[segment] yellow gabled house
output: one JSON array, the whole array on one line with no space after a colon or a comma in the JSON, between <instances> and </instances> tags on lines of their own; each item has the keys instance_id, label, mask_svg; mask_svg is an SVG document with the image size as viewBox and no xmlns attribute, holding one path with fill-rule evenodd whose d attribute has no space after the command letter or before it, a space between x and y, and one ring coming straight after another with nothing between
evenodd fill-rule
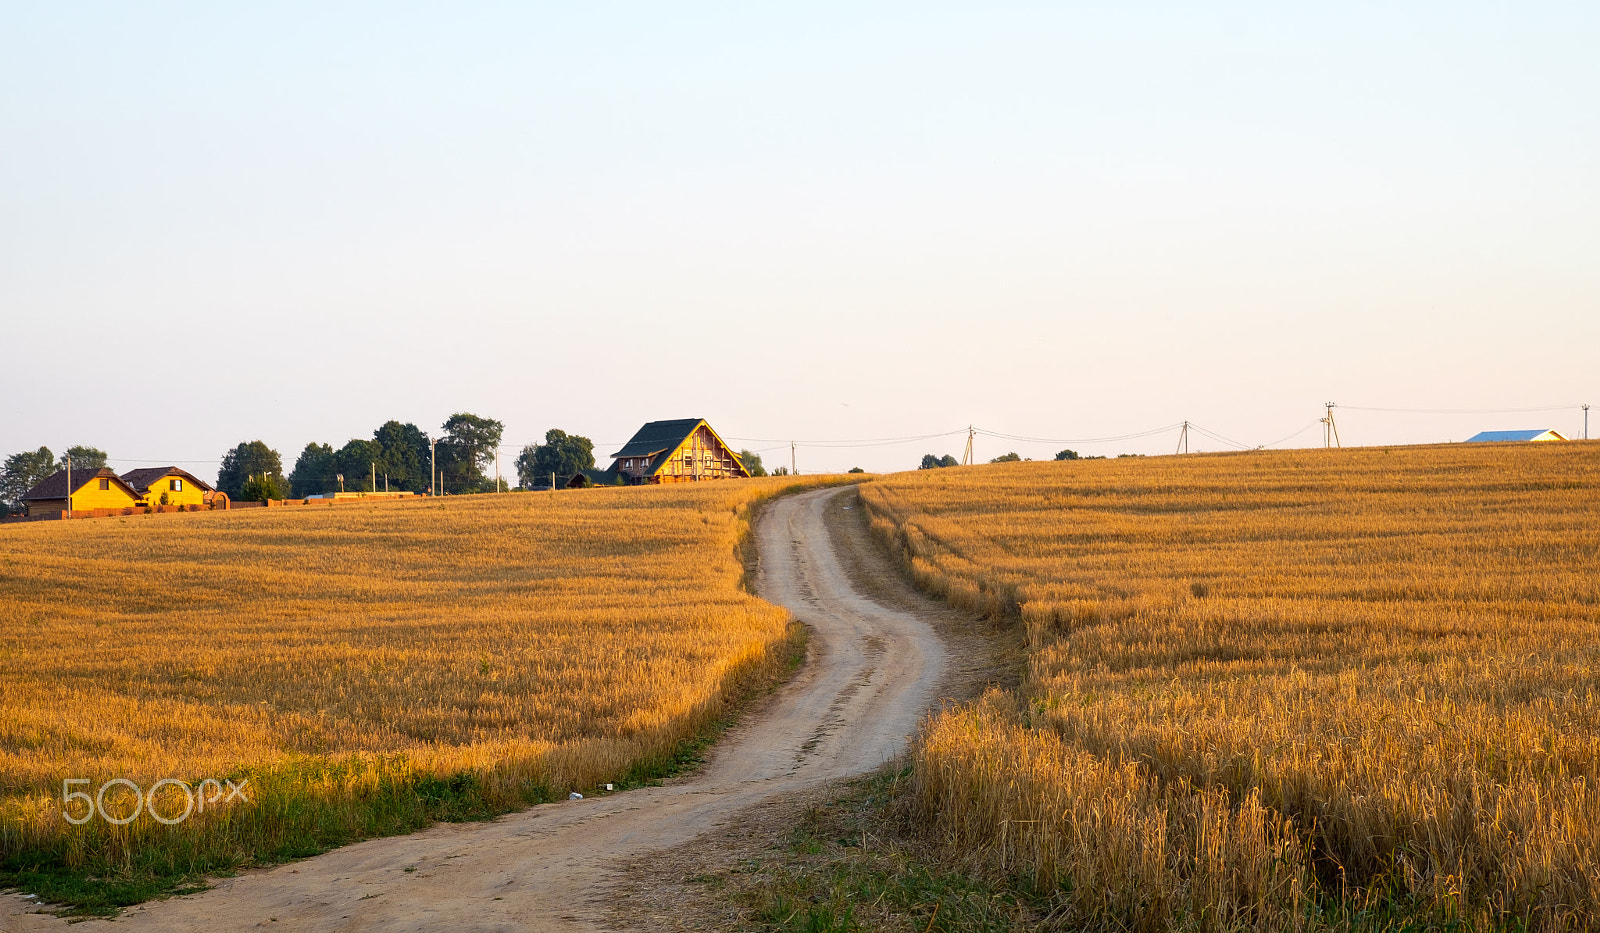
<instances>
[{"instance_id":1,"label":"yellow gabled house","mask_svg":"<svg viewBox=\"0 0 1600 933\"><path fill-rule=\"evenodd\" d=\"M120 477L134 492L139 506L176 505L203 505L214 488L181 469L174 466L135 469L124 474Z\"/></svg>"},{"instance_id":2,"label":"yellow gabled house","mask_svg":"<svg viewBox=\"0 0 1600 933\"><path fill-rule=\"evenodd\" d=\"M85 511L97 509L121 509L135 506L139 498L134 489L113 471L107 468L72 470L70 496L72 511ZM65 512L68 506L68 470L62 469L43 480L22 497L28 516Z\"/></svg>"},{"instance_id":3,"label":"yellow gabled house","mask_svg":"<svg viewBox=\"0 0 1600 933\"><path fill-rule=\"evenodd\" d=\"M623 448L612 455L613 465L600 476L602 484L618 480L630 485L685 482L748 477L749 473L736 454L704 420L696 418L646 423Z\"/></svg>"}]
</instances>

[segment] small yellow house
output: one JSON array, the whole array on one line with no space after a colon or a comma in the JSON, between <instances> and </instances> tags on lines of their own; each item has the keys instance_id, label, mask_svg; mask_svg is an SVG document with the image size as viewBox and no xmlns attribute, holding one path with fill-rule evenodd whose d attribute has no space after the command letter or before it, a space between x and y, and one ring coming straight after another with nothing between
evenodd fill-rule
<instances>
[{"instance_id":1,"label":"small yellow house","mask_svg":"<svg viewBox=\"0 0 1600 933\"><path fill-rule=\"evenodd\" d=\"M123 474L120 478L133 489L140 506L173 505L187 506L204 504L213 487L181 469L174 466L135 469Z\"/></svg>"},{"instance_id":2,"label":"small yellow house","mask_svg":"<svg viewBox=\"0 0 1600 933\"><path fill-rule=\"evenodd\" d=\"M135 506L139 498L134 489L113 471L107 468L95 470L83 469L71 471L71 506L74 511L85 511L97 509L119 509ZM28 516L65 512L68 504L68 470L62 469L46 478L22 497Z\"/></svg>"}]
</instances>

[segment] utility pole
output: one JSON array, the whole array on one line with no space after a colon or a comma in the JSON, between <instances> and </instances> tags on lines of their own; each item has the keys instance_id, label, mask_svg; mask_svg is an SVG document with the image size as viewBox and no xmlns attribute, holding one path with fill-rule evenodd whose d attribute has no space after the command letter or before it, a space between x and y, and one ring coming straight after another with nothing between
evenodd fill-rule
<instances>
[{"instance_id":1,"label":"utility pole","mask_svg":"<svg viewBox=\"0 0 1600 933\"><path fill-rule=\"evenodd\" d=\"M551 471L550 478L550 489L552 496L556 488L555 483L555 473Z\"/></svg>"},{"instance_id":2,"label":"utility pole","mask_svg":"<svg viewBox=\"0 0 1600 933\"><path fill-rule=\"evenodd\" d=\"M72 472L71 455L69 453L65 455L67 477L66 510L68 519L72 518L72 495L73 491L72 482Z\"/></svg>"},{"instance_id":3,"label":"utility pole","mask_svg":"<svg viewBox=\"0 0 1600 933\"><path fill-rule=\"evenodd\" d=\"M501 484L500 480L501 476L500 471L499 450L498 445L495 449L496 486L496 491L498 494L501 490Z\"/></svg>"},{"instance_id":4,"label":"utility pole","mask_svg":"<svg viewBox=\"0 0 1600 933\"><path fill-rule=\"evenodd\" d=\"M1319 420L1324 424L1325 448L1341 447L1333 413L1336 403L1330 402L1325 403L1326 413L1324 418Z\"/></svg>"},{"instance_id":5,"label":"utility pole","mask_svg":"<svg viewBox=\"0 0 1600 933\"><path fill-rule=\"evenodd\" d=\"M377 492L375 461L373 461L371 469L371 488L373 492Z\"/></svg>"},{"instance_id":6,"label":"utility pole","mask_svg":"<svg viewBox=\"0 0 1600 933\"><path fill-rule=\"evenodd\" d=\"M1582 406L1584 414L1584 421L1583 436L1585 440L1589 440L1588 427L1588 413L1591 405L1585 402Z\"/></svg>"},{"instance_id":7,"label":"utility pole","mask_svg":"<svg viewBox=\"0 0 1600 933\"><path fill-rule=\"evenodd\" d=\"M430 478L429 495L434 496L438 495L438 491L436 483L436 452L435 450L437 439L430 439Z\"/></svg>"},{"instance_id":8,"label":"utility pole","mask_svg":"<svg viewBox=\"0 0 1600 933\"><path fill-rule=\"evenodd\" d=\"M1189 423L1186 419L1182 425L1182 429L1180 436L1176 453L1183 454L1188 452L1188 431Z\"/></svg>"},{"instance_id":9,"label":"utility pole","mask_svg":"<svg viewBox=\"0 0 1600 933\"><path fill-rule=\"evenodd\" d=\"M344 474L338 473L336 477L340 487L340 493L344 493Z\"/></svg>"},{"instance_id":10,"label":"utility pole","mask_svg":"<svg viewBox=\"0 0 1600 933\"><path fill-rule=\"evenodd\" d=\"M791 475L798 475L797 465L796 442L791 441Z\"/></svg>"},{"instance_id":11,"label":"utility pole","mask_svg":"<svg viewBox=\"0 0 1600 933\"><path fill-rule=\"evenodd\" d=\"M964 453L962 460L962 465L972 465L974 461L974 444L975 430L973 426L969 425L969 434L966 443Z\"/></svg>"}]
</instances>

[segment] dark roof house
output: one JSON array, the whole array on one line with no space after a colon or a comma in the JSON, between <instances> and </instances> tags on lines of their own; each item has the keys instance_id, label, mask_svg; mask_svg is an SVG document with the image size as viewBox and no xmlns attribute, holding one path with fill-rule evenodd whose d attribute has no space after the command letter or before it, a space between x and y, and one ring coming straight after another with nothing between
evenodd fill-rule
<instances>
[{"instance_id":1,"label":"dark roof house","mask_svg":"<svg viewBox=\"0 0 1600 933\"><path fill-rule=\"evenodd\" d=\"M213 492L213 487L189 473L175 466L153 467L135 469L122 474L121 478L142 498L149 494L153 484L168 477L178 477L186 480L205 492Z\"/></svg>"},{"instance_id":2,"label":"dark roof house","mask_svg":"<svg viewBox=\"0 0 1600 933\"><path fill-rule=\"evenodd\" d=\"M612 455L613 465L602 475L606 485L618 478L631 485L749 477L748 472L738 457L705 421L697 418L650 422L641 427L623 447Z\"/></svg>"},{"instance_id":3,"label":"dark roof house","mask_svg":"<svg viewBox=\"0 0 1600 933\"><path fill-rule=\"evenodd\" d=\"M130 485L108 468L80 469L71 471L71 495L73 510L78 511L100 508L120 508L132 505L139 497ZM63 469L42 480L21 497L29 515L66 511L69 494L68 471Z\"/></svg>"},{"instance_id":4,"label":"dark roof house","mask_svg":"<svg viewBox=\"0 0 1600 933\"><path fill-rule=\"evenodd\" d=\"M61 469L44 479L22 496L23 501L65 499L68 494L68 470ZM71 491L74 495L96 480L108 479L131 494L135 491L113 471L108 468L80 469L71 471Z\"/></svg>"}]
</instances>

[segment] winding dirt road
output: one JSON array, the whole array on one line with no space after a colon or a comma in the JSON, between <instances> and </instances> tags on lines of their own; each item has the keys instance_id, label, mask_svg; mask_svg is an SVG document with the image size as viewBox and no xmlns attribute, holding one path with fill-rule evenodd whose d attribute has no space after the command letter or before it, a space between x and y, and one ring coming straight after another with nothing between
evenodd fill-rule
<instances>
[{"instance_id":1,"label":"winding dirt road","mask_svg":"<svg viewBox=\"0 0 1600 933\"><path fill-rule=\"evenodd\" d=\"M944 647L932 628L915 614L885 606L856 591L832 546L823 517L856 499L849 489L826 489L778 499L766 507L755 529L758 553L757 592L787 609L813 629L807 664L762 710L726 736L700 773L668 784L585 800L544 805L487 823L441 824L413 835L363 841L311 859L222 880L202 894L144 905L113 921L115 930L207 931L264 928L288 931L590 931L607 929L605 898L622 863L648 853L682 845L769 798L871 770L901 752L921 717L933 703L947 664ZM66 930L64 921L41 915L20 915L21 899L10 895L0 913L0 930ZM111 928L104 920L74 926L75 932Z\"/></svg>"}]
</instances>

